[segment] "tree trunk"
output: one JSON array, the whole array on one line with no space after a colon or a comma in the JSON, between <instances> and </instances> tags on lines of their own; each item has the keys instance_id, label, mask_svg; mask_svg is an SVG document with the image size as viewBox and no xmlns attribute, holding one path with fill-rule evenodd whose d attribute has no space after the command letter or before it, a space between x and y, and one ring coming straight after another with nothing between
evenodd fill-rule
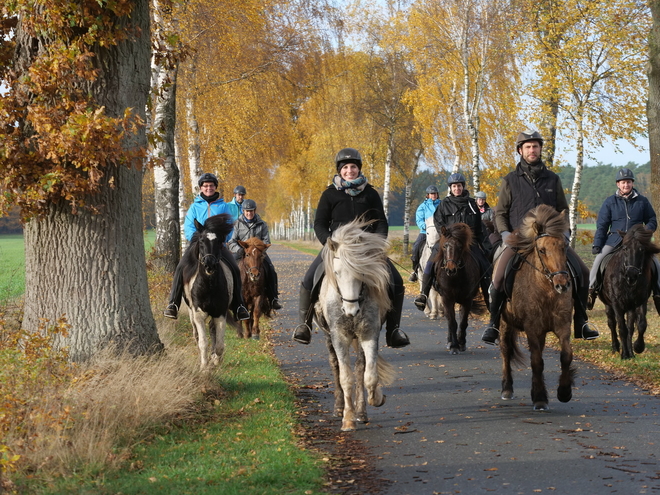
<instances>
[{"instance_id":1,"label":"tree trunk","mask_svg":"<svg viewBox=\"0 0 660 495\"><path fill-rule=\"evenodd\" d=\"M584 150L584 131L580 117L576 123L577 128L576 149L576 155L575 172L571 195L571 199L569 207L569 212L570 228L571 232L570 237L570 244L574 249L577 232L577 226L578 204L579 195L581 187L581 177L583 168Z\"/></svg>"},{"instance_id":2,"label":"tree trunk","mask_svg":"<svg viewBox=\"0 0 660 495\"><path fill-rule=\"evenodd\" d=\"M389 222L389 197L391 178L391 174L393 155L394 137L391 133L388 140L388 145L385 163L385 171L383 189L383 205L385 216Z\"/></svg>"},{"instance_id":3,"label":"tree trunk","mask_svg":"<svg viewBox=\"0 0 660 495\"><path fill-rule=\"evenodd\" d=\"M199 193L199 188L197 181L203 172L201 168L201 147L199 133L199 128L194 108L194 99L190 94L186 100L186 107L188 127L189 131L188 138L188 155L189 171L192 190L192 195L195 196Z\"/></svg>"},{"instance_id":4,"label":"tree trunk","mask_svg":"<svg viewBox=\"0 0 660 495\"><path fill-rule=\"evenodd\" d=\"M25 304L23 325L26 330L34 332L41 328L43 318L53 324L59 317L65 316L70 326L68 336L61 336L56 344L69 347L72 360L85 360L110 342L136 354L162 349L151 310L146 273L146 265L142 226L141 201L142 166L136 163L133 168L109 166L103 170L105 174L100 194L87 198L87 204L96 207L100 213L94 214L85 209L73 214L67 204L49 204L47 216L29 221L25 226L26 274ZM135 39L129 39L114 47L96 48L99 76L92 89L95 100L110 116L120 116L128 106L144 116L150 77L149 65L150 51L148 0L134 0L135 8L129 17L117 19L118 23L126 24L126 32L133 32L136 28L142 33ZM125 141L126 148L146 145L146 136L143 130ZM23 32L16 40L37 43ZM18 46L17 53L30 53L26 48Z\"/></svg>"},{"instance_id":5,"label":"tree trunk","mask_svg":"<svg viewBox=\"0 0 660 495\"><path fill-rule=\"evenodd\" d=\"M179 190L180 174L177 166L174 146L176 117L176 94L177 66L171 68L157 67L158 76L155 91L156 98L155 115L153 121L153 130L160 138L155 144L153 152L155 156L163 160L162 165L154 167L154 183L156 226L156 239L154 249L160 265L167 271L173 274L180 259L181 245L179 207Z\"/></svg>"},{"instance_id":6,"label":"tree trunk","mask_svg":"<svg viewBox=\"0 0 660 495\"><path fill-rule=\"evenodd\" d=\"M660 1L656 0L649 1L653 20L652 28L649 37L649 66L648 70L649 92L647 106L647 114L649 138L651 173L651 200L656 212L660 206Z\"/></svg>"}]
</instances>

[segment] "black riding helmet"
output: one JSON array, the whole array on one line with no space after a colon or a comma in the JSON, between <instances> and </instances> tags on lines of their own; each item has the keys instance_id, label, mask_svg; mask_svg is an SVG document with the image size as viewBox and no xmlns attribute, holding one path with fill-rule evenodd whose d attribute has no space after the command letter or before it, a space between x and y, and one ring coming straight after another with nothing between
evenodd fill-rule
<instances>
[{"instance_id":1,"label":"black riding helmet","mask_svg":"<svg viewBox=\"0 0 660 495\"><path fill-rule=\"evenodd\" d=\"M629 169L627 168L623 168L618 171L616 177L616 182L618 182L621 180L631 180L634 182L635 180L633 172Z\"/></svg>"},{"instance_id":2,"label":"black riding helmet","mask_svg":"<svg viewBox=\"0 0 660 495\"><path fill-rule=\"evenodd\" d=\"M338 174L341 169L345 163L355 163L360 171L362 167L362 159L359 151L353 148L344 148L338 152L335 158L336 167Z\"/></svg>"},{"instance_id":3,"label":"black riding helmet","mask_svg":"<svg viewBox=\"0 0 660 495\"><path fill-rule=\"evenodd\" d=\"M242 209L243 211L248 210L256 210L257 206L255 201L251 199L245 199L242 205Z\"/></svg>"},{"instance_id":4,"label":"black riding helmet","mask_svg":"<svg viewBox=\"0 0 660 495\"><path fill-rule=\"evenodd\" d=\"M458 183L462 183L465 188L466 181L465 177L460 173L454 173L449 176L449 177L447 181L447 185L450 186L453 184Z\"/></svg>"},{"instance_id":5,"label":"black riding helmet","mask_svg":"<svg viewBox=\"0 0 660 495\"><path fill-rule=\"evenodd\" d=\"M543 147L544 141L539 132L535 131L528 131L530 130L519 133L516 139L516 151L518 152L523 144L530 141L538 141L541 147L542 145Z\"/></svg>"},{"instance_id":6,"label":"black riding helmet","mask_svg":"<svg viewBox=\"0 0 660 495\"><path fill-rule=\"evenodd\" d=\"M215 184L216 188L218 185L218 180L216 176L214 174L210 173L204 173L199 177L198 182L198 186L201 187L203 183L207 182L211 182Z\"/></svg>"},{"instance_id":7,"label":"black riding helmet","mask_svg":"<svg viewBox=\"0 0 660 495\"><path fill-rule=\"evenodd\" d=\"M431 193L439 194L439 192L438 188L434 185L429 185L426 189L426 194L433 194Z\"/></svg>"},{"instance_id":8,"label":"black riding helmet","mask_svg":"<svg viewBox=\"0 0 660 495\"><path fill-rule=\"evenodd\" d=\"M239 185L237 186L236 186L233 192L233 194L241 194L246 195L246 189L244 186L240 185Z\"/></svg>"}]
</instances>

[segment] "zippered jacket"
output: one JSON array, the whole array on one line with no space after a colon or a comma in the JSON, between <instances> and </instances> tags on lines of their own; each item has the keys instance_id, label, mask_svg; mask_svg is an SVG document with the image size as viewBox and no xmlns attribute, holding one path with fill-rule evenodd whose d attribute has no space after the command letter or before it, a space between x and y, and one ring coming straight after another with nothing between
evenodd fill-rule
<instances>
[{"instance_id":1,"label":"zippered jacket","mask_svg":"<svg viewBox=\"0 0 660 495\"><path fill-rule=\"evenodd\" d=\"M618 192L607 198L599 210L597 225L593 246L602 248L604 245L617 246L622 240L617 230L626 232L633 226L642 223L648 230L655 231L657 227L656 214L649 200L633 189L628 197L621 196Z\"/></svg>"}]
</instances>

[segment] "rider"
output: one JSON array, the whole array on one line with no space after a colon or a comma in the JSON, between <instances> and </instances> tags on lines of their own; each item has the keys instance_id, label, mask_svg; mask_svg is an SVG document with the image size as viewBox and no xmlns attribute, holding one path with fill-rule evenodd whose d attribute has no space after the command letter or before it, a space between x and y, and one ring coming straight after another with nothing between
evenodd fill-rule
<instances>
[{"instance_id":1,"label":"rider","mask_svg":"<svg viewBox=\"0 0 660 495\"><path fill-rule=\"evenodd\" d=\"M449 189L449 195L440 203L433 216L434 224L439 234L442 227L447 227L453 224L461 222L467 224L472 230L475 242L471 245L471 252L480 267L482 289L485 295L490 281L490 265L484 253L490 248L488 238L488 234L482 221L479 209L474 199L470 197L469 192L465 187L466 179L461 173L454 173L449 176L447 182ZM440 244L436 243L433 248L433 252L424 270L421 293L415 298L414 303L420 311L425 309L429 293L434 282L433 261Z\"/></svg>"},{"instance_id":2,"label":"rider","mask_svg":"<svg viewBox=\"0 0 660 495\"><path fill-rule=\"evenodd\" d=\"M656 214L649 200L637 192L633 185L635 180L633 172L627 168L622 168L616 175L617 192L606 199L599 210L597 226L592 249L592 253L596 256L589 275L589 294L588 309L592 308L597 296L597 275L600 263L606 255L613 251L622 240L617 230L627 232L632 226L643 223L646 229L655 232L657 225ZM656 307L660 313L660 283L657 276L653 287L653 297ZM657 259L654 257L657 275L660 276Z\"/></svg>"},{"instance_id":3,"label":"rider","mask_svg":"<svg viewBox=\"0 0 660 495\"><path fill-rule=\"evenodd\" d=\"M359 151L353 148L345 148L338 152L335 159L337 173L332 182L322 194L317 207L314 225L315 234L323 246L334 230L360 217L374 222L365 227L366 231L380 234L387 237L388 225L381 199L377 191L367 182L367 178L361 173L362 159ZM314 276L318 267L322 265L322 258L320 253L308 269L301 284L299 300L299 314L301 323L295 328L293 339L304 344L309 344L311 340L311 330L313 315L313 306L318 296L320 281L314 284ZM386 316L386 342L389 347L397 348L409 345L409 338L399 328L405 292L402 277L388 258L391 275L390 282L390 296L392 300L392 307Z\"/></svg>"},{"instance_id":4,"label":"rider","mask_svg":"<svg viewBox=\"0 0 660 495\"><path fill-rule=\"evenodd\" d=\"M499 325L501 310L506 299L506 294L503 286L505 269L509 261L516 253L506 245L506 238L522 224L523 219L528 211L541 204L552 206L559 212L564 212L568 207L561 181L558 175L547 169L541 159L541 152L544 141L538 131L525 131L518 134L516 141L516 149L521 158L515 169L502 179L495 215L496 227L502 237L503 243L499 250L499 261L493 277L490 293L490 321L482 337L482 341L494 346L499 335ZM589 323L586 310L588 291L586 284L589 269L570 246L567 246L567 262L576 275L574 279L574 338L595 339L600 335ZM567 242L570 235L566 232Z\"/></svg>"},{"instance_id":5,"label":"rider","mask_svg":"<svg viewBox=\"0 0 660 495\"><path fill-rule=\"evenodd\" d=\"M271 244L267 225L256 212L257 206L255 201L251 199L245 199L242 204L242 214L238 219L234 227L234 231L231 239L227 244L228 249L233 253L237 263L245 254L244 248L237 241L246 241L255 236L266 244ZM273 309L281 309L282 307L278 299L278 283L277 274L273 264L267 253L263 252L263 258L265 273L265 281L267 297L270 302Z\"/></svg>"},{"instance_id":6,"label":"rider","mask_svg":"<svg viewBox=\"0 0 660 495\"><path fill-rule=\"evenodd\" d=\"M417 273L421 256L421 253L426 242L426 219L432 217L435 212L437 207L440 203L439 196L439 191L435 185L429 185L426 189L426 198L419 206L416 211L416 223L421 230L413 246L411 258L412 262L412 272L409 278L409 282L415 282L418 278Z\"/></svg>"},{"instance_id":7,"label":"rider","mask_svg":"<svg viewBox=\"0 0 660 495\"><path fill-rule=\"evenodd\" d=\"M197 230L194 223L196 219L202 225L208 217L224 213L232 215L232 211L217 191L218 181L216 175L209 173L203 173L197 181L201 191L187 211L184 224L184 233L187 240L191 241ZM249 313L243 304L241 282L238 265L224 244L221 250L222 258L231 269L233 280L233 295L231 307L237 320L245 320L249 318ZM163 313L165 317L177 319L183 293L183 266L180 261L175 271L169 298L169 303Z\"/></svg>"},{"instance_id":8,"label":"rider","mask_svg":"<svg viewBox=\"0 0 660 495\"><path fill-rule=\"evenodd\" d=\"M246 189L243 185L239 185L234 188L233 195L234 193L234 198L228 204L234 213L235 218L238 218L242 211L242 205L244 201L246 194Z\"/></svg>"},{"instance_id":9,"label":"rider","mask_svg":"<svg viewBox=\"0 0 660 495\"><path fill-rule=\"evenodd\" d=\"M475 200L481 214L482 221L493 221L493 212L490 206L486 201L487 196L485 192L479 190L475 195Z\"/></svg>"}]
</instances>

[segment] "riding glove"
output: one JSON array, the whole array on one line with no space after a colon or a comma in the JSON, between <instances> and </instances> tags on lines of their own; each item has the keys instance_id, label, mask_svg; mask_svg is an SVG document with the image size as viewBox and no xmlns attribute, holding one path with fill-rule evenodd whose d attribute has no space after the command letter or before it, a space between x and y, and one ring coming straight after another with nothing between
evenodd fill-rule
<instances>
[{"instance_id":1,"label":"riding glove","mask_svg":"<svg viewBox=\"0 0 660 495\"><path fill-rule=\"evenodd\" d=\"M598 246L592 246L592 254L595 255L599 255L597 254L601 253L602 248Z\"/></svg>"}]
</instances>

